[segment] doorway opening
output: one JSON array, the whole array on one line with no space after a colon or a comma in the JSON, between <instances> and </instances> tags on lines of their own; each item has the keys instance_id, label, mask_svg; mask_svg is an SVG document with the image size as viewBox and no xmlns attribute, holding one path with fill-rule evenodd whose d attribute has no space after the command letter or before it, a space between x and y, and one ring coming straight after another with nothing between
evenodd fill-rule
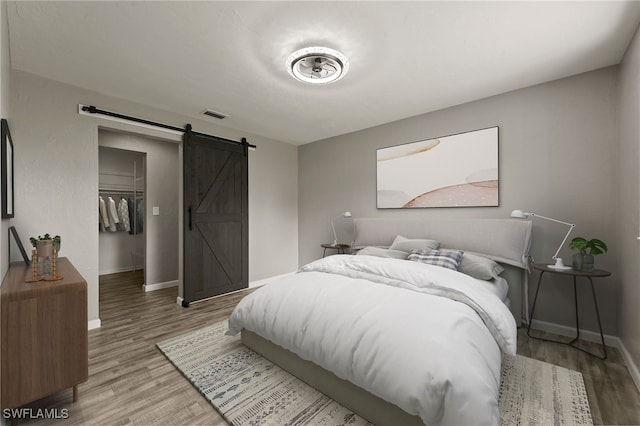
<instances>
[{"instance_id":1,"label":"doorway opening","mask_svg":"<svg viewBox=\"0 0 640 426\"><path fill-rule=\"evenodd\" d=\"M145 215L146 209L145 199L146 153L102 146L99 147L99 276L123 272L138 272L142 279L142 285L146 284L144 278L146 251L145 225L146 219Z\"/></svg>"},{"instance_id":2,"label":"doorway opening","mask_svg":"<svg viewBox=\"0 0 640 426\"><path fill-rule=\"evenodd\" d=\"M129 195L134 203L134 216L129 216L130 231L100 231L99 264L100 284L107 274L123 274L136 273L140 275L141 280L132 280L130 275L122 278L135 285L135 291L150 291L168 288L175 292L170 299L177 298L179 282L180 225L181 199L181 167L180 144L172 141L139 134L100 128L98 132L99 158L99 188L104 194L104 190L129 191L122 194L116 194L118 201L125 198L129 206ZM108 178L125 180L120 186L109 188L106 184Z\"/></svg>"}]
</instances>

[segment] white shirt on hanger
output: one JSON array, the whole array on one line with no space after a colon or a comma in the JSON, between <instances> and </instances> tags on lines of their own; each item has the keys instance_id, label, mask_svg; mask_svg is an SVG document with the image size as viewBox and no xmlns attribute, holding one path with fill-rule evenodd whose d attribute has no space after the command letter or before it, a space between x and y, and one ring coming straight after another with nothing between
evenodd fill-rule
<instances>
[{"instance_id":1,"label":"white shirt on hanger","mask_svg":"<svg viewBox=\"0 0 640 426\"><path fill-rule=\"evenodd\" d=\"M108 197L108 208L110 224L109 231L113 232L117 231L117 225L119 221L117 210L115 202L112 197Z\"/></svg>"},{"instance_id":2,"label":"white shirt on hanger","mask_svg":"<svg viewBox=\"0 0 640 426\"><path fill-rule=\"evenodd\" d=\"M110 225L108 215L106 204L102 196L99 196L99 210L101 222L102 227L106 230L109 226Z\"/></svg>"}]
</instances>

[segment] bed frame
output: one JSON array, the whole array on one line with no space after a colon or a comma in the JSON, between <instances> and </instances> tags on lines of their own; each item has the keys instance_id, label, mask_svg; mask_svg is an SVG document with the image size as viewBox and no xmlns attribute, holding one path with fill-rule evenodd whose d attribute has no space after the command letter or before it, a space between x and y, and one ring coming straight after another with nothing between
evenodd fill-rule
<instances>
[{"instance_id":1,"label":"bed frame","mask_svg":"<svg viewBox=\"0 0 640 426\"><path fill-rule=\"evenodd\" d=\"M514 219L431 220L413 220L354 218L355 238L353 249L369 246L389 247L398 234L408 238L425 238L439 240L442 248L454 248L483 255L500 263L506 270L501 274L509 282L509 292L510 308L519 326L528 311L527 290L528 254L531 236L531 222ZM413 415L353 384L277 345L248 330L242 330L242 343L316 389L377 426L414 425L424 425L418 416Z\"/></svg>"}]
</instances>

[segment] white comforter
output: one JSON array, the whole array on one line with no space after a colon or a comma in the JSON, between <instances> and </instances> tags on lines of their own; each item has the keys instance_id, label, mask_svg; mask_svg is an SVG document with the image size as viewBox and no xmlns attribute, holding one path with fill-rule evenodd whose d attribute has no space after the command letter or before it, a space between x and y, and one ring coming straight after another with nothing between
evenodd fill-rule
<instances>
[{"instance_id":1,"label":"white comforter","mask_svg":"<svg viewBox=\"0 0 640 426\"><path fill-rule=\"evenodd\" d=\"M449 269L410 261L366 256L335 255L307 264L298 273L263 287L243 299L234 310L229 321L229 334L236 334L245 328L315 363L413 415L418 415L428 425L499 425L498 395L502 354L516 355L516 324L509 310L496 296L483 291L474 278Z\"/></svg>"}]
</instances>

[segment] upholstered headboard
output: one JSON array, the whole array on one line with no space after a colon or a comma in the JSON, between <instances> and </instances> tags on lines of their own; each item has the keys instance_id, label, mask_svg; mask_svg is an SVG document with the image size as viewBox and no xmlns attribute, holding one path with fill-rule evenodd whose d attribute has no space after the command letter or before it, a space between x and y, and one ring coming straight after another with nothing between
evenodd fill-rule
<instances>
[{"instance_id":1,"label":"upholstered headboard","mask_svg":"<svg viewBox=\"0 0 640 426\"><path fill-rule=\"evenodd\" d=\"M507 268L503 275L508 275L510 289L511 309L519 325L521 318L528 319L528 277L529 265L528 260L532 225L531 221L516 219L413 219L357 218L354 221L355 237L353 245L354 249L370 246L389 247L398 234L408 238L421 238L438 240L441 247L458 249L483 255L505 265L510 265L517 268Z\"/></svg>"},{"instance_id":2,"label":"upholstered headboard","mask_svg":"<svg viewBox=\"0 0 640 426\"><path fill-rule=\"evenodd\" d=\"M531 221L512 219L419 219L411 220L376 218L354 218L355 235L354 248L361 248L367 246L389 247L398 234L408 238L426 238L440 241L440 246L446 248L454 248L481 254L500 262L523 268L528 270L528 257L531 239Z\"/></svg>"}]
</instances>

